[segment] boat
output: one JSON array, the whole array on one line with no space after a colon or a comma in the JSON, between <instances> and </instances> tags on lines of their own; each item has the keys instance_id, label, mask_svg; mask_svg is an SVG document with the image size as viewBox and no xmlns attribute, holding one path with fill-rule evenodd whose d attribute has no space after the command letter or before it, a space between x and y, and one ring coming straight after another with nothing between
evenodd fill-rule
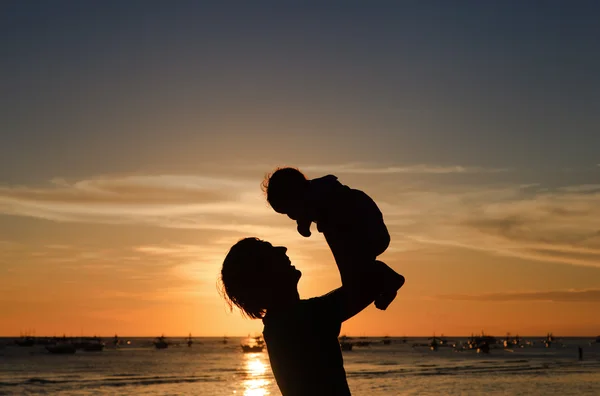
<instances>
[{"instance_id":1,"label":"boat","mask_svg":"<svg viewBox=\"0 0 600 396\"><path fill-rule=\"evenodd\" d=\"M154 342L153 342L156 349L164 349L168 348L169 344L164 335L160 335L162 336L156 338Z\"/></svg>"},{"instance_id":2,"label":"boat","mask_svg":"<svg viewBox=\"0 0 600 396\"><path fill-rule=\"evenodd\" d=\"M82 348L84 351L91 352L99 352L104 350L105 344L100 337L94 337L93 338L85 340L82 344Z\"/></svg>"},{"instance_id":3,"label":"boat","mask_svg":"<svg viewBox=\"0 0 600 396\"><path fill-rule=\"evenodd\" d=\"M18 339L14 340L15 344L22 347L29 347L34 345L36 341L35 338L36 337L28 336L22 336Z\"/></svg>"},{"instance_id":4,"label":"boat","mask_svg":"<svg viewBox=\"0 0 600 396\"><path fill-rule=\"evenodd\" d=\"M385 336L382 341L383 344L386 345L390 345L392 341L389 336Z\"/></svg>"},{"instance_id":5,"label":"boat","mask_svg":"<svg viewBox=\"0 0 600 396\"><path fill-rule=\"evenodd\" d=\"M343 351L352 351L353 345L351 342L345 341L341 341L340 344L340 349Z\"/></svg>"},{"instance_id":6,"label":"boat","mask_svg":"<svg viewBox=\"0 0 600 396\"><path fill-rule=\"evenodd\" d=\"M430 344L429 342L429 347L431 351L437 351L440 344L438 341L439 339L434 335L433 337L429 338L427 338L431 340Z\"/></svg>"},{"instance_id":7,"label":"boat","mask_svg":"<svg viewBox=\"0 0 600 396\"><path fill-rule=\"evenodd\" d=\"M482 330L481 336L475 336L472 334L469 338L467 342L468 349L473 349L477 350L480 349L485 350L486 348L489 352L489 346L498 343L495 337L490 335L486 335Z\"/></svg>"},{"instance_id":8,"label":"boat","mask_svg":"<svg viewBox=\"0 0 600 396\"><path fill-rule=\"evenodd\" d=\"M449 340L443 336L443 334L439 337L437 337L434 333L433 337L428 338L428 340L431 340L428 345L431 351L437 351L439 347L450 347Z\"/></svg>"},{"instance_id":9,"label":"boat","mask_svg":"<svg viewBox=\"0 0 600 396\"><path fill-rule=\"evenodd\" d=\"M475 352L480 353L484 353L486 354L490 352L490 347L488 343L485 342L481 344L480 345Z\"/></svg>"},{"instance_id":10,"label":"boat","mask_svg":"<svg viewBox=\"0 0 600 396\"><path fill-rule=\"evenodd\" d=\"M245 353L253 353L262 352L265 346L265 342L261 335L252 338L248 337L251 341L247 342L249 343L241 344L242 351Z\"/></svg>"},{"instance_id":11,"label":"boat","mask_svg":"<svg viewBox=\"0 0 600 396\"><path fill-rule=\"evenodd\" d=\"M546 348L549 348L556 344L556 346L560 346L563 344L555 337L554 337L553 333L548 333L545 339L543 340L542 341Z\"/></svg>"},{"instance_id":12,"label":"boat","mask_svg":"<svg viewBox=\"0 0 600 396\"><path fill-rule=\"evenodd\" d=\"M247 345L243 344L241 346L244 353L255 353L262 352L264 348L264 346L260 345Z\"/></svg>"},{"instance_id":13,"label":"boat","mask_svg":"<svg viewBox=\"0 0 600 396\"><path fill-rule=\"evenodd\" d=\"M55 354L74 354L77 350L74 344L70 343L56 343L58 344L48 345L47 344L46 348L50 353Z\"/></svg>"},{"instance_id":14,"label":"boat","mask_svg":"<svg viewBox=\"0 0 600 396\"><path fill-rule=\"evenodd\" d=\"M95 336L93 337L89 337L81 338L76 342L72 342L76 349L81 350L93 352L101 351L105 348L105 344L100 337Z\"/></svg>"}]
</instances>

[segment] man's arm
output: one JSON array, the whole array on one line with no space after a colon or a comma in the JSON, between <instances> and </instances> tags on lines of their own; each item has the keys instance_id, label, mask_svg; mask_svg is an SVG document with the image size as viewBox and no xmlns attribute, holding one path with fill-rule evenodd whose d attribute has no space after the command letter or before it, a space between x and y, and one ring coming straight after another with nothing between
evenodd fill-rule
<instances>
[{"instance_id":1,"label":"man's arm","mask_svg":"<svg viewBox=\"0 0 600 396\"><path fill-rule=\"evenodd\" d=\"M341 287L323 296L332 310L336 311L337 318L342 322L347 320L359 313L371 304L385 289L383 286L385 282L382 276L385 272L386 265L379 261L369 263L367 267L369 270L362 271L350 279ZM404 284L404 277L398 275L401 279L401 283Z\"/></svg>"}]
</instances>

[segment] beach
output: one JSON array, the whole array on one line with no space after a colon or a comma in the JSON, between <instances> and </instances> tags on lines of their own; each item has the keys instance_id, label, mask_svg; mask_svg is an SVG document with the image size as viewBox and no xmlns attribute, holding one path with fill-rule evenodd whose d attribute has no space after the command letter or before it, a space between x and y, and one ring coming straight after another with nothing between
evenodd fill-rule
<instances>
[{"instance_id":1,"label":"beach","mask_svg":"<svg viewBox=\"0 0 600 396\"><path fill-rule=\"evenodd\" d=\"M192 346L188 348L185 337L171 338L169 348L155 349L152 338L122 338L124 344L114 348L106 338L106 348L99 352L78 351L74 354L60 355L50 354L44 346L19 347L9 337L0 341L0 395L34 395L41 394L86 395L243 395L247 396L280 395L269 365L267 350L257 353L243 353L240 346L244 338L229 338L225 344L222 338L194 338ZM564 338L547 349L542 342L543 337L522 337L533 341L533 345L515 348L493 345L489 353L479 353L475 350L456 351L452 346L440 346L435 352L426 346L428 338L359 338L365 346L354 346L352 351L343 351L348 381L353 395L454 395L487 394L526 395L600 395L600 345L593 342L594 338ZM467 338L450 338L453 344L464 344ZM582 348L583 360L579 360L578 347Z\"/></svg>"}]
</instances>

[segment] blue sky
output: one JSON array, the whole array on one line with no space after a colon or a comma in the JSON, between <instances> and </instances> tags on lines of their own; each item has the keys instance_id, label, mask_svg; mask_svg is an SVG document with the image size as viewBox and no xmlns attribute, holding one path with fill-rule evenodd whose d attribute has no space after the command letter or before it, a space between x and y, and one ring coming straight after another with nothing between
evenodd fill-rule
<instances>
[{"instance_id":1,"label":"blue sky","mask_svg":"<svg viewBox=\"0 0 600 396\"><path fill-rule=\"evenodd\" d=\"M16 182L22 177L43 180L51 176L146 167L168 167L174 154L183 159L191 169L198 160L224 160L217 149L227 149L238 159L297 160L330 155L333 163L343 159L411 164L428 163L543 169L586 168L597 166L600 136L594 129L599 119L600 57L597 50L599 6L594 2L372 2L300 2L247 4L232 2L213 4L180 1L176 5L166 2L5 2L2 20L2 144L2 178Z\"/></svg>"}]
</instances>

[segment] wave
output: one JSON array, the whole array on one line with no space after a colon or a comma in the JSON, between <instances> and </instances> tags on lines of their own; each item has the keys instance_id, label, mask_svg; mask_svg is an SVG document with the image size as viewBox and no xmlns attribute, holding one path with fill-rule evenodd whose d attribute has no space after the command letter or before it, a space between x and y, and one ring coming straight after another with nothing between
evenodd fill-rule
<instances>
[{"instance_id":1,"label":"wave","mask_svg":"<svg viewBox=\"0 0 600 396\"><path fill-rule=\"evenodd\" d=\"M0 387L20 387L18 386L41 387L51 385L58 385L62 387L75 387L79 388L100 387L112 387L135 386L184 383L207 382L223 381L219 378L206 376L191 376L187 377L169 376L139 376L123 374L114 374L106 378L89 380L70 380L48 379L35 377L8 382L0 382Z\"/></svg>"},{"instance_id":2,"label":"wave","mask_svg":"<svg viewBox=\"0 0 600 396\"><path fill-rule=\"evenodd\" d=\"M444 367L433 365L422 364L387 370L375 370L347 371L347 377L370 378L392 376L433 376L456 375L476 375L497 374L501 375L514 374L530 375L542 372L547 372L557 370L565 371L566 370L570 373L585 373L596 372L600 365L600 361L582 363L580 362L531 362L526 360L522 360L517 362L509 362L514 364L499 364L448 366Z\"/></svg>"}]
</instances>

